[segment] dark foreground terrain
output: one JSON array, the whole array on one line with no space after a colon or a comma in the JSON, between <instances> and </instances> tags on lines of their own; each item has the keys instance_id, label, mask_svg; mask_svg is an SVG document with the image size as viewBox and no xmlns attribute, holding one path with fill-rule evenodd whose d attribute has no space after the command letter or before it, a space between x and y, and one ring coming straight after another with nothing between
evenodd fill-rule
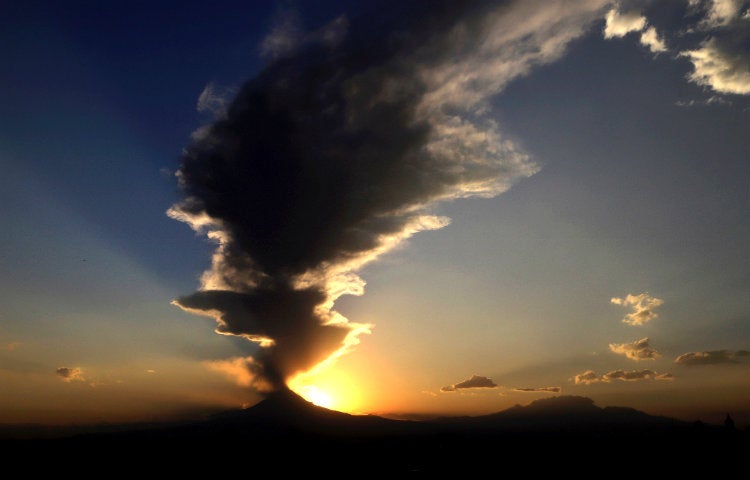
<instances>
[{"instance_id":1,"label":"dark foreground terrain","mask_svg":"<svg viewBox=\"0 0 750 480\"><path fill-rule=\"evenodd\" d=\"M155 473L196 475L207 470L214 475L241 473L250 477L260 472L329 474L335 478L353 478L393 472L490 473L492 477L576 472L583 477L610 475L640 476L658 472L699 474L742 471L747 468L750 443L748 431L652 416L630 408L596 406L585 397L553 397L485 416L441 418L426 422L397 421L374 416L355 416L316 407L289 391L277 392L250 409L220 413L203 422L102 433L81 434L57 439L0 440L0 451L5 464L24 463L26 473L81 469L82 476L93 476L103 464L109 473L149 475Z\"/></svg>"}]
</instances>

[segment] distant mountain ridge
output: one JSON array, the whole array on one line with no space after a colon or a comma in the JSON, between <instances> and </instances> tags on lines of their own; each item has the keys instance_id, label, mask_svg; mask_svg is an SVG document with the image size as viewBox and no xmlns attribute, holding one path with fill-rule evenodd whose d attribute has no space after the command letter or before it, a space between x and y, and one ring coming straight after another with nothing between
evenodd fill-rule
<instances>
[{"instance_id":1,"label":"distant mountain ridge","mask_svg":"<svg viewBox=\"0 0 750 480\"><path fill-rule=\"evenodd\" d=\"M79 435L53 440L0 441L0 450L9 458L15 458L14 452L35 454L67 461L83 452L120 465L124 454L136 472L153 465L164 466L166 473L173 474L175 470L193 474L195 466L214 469L248 464L275 472L306 473L386 473L416 471L451 473L486 472L492 461L521 462L541 455L544 461L529 465L537 472L555 473L577 455L609 457L647 446L668 446L696 462L714 462L707 452L715 450L724 455L743 457L750 445L748 432L654 416L626 407L597 407L590 398L570 396L551 397L491 414L471 417L445 417L427 421L393 420L371 415L352 415L315 406L288 389L269 394L263 401L247 409L222 412L205 421L128 431Z\"/></svg>"}]
</instances>

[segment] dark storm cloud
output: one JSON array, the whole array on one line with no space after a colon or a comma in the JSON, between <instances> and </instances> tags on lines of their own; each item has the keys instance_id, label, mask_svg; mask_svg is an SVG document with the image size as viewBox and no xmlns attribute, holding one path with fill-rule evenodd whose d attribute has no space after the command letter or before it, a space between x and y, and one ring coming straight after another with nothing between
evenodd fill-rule
<instances>
[{"instance_id":1,"label":"dark storm cloud","mask_svg":"<svg viewBox=\"0 0 750 480\"><path fill-rule=\"evenodd\" d=\"M442 387L440 392L453 392L459 390L466 389L489 388L495 388L500 387L487 377L477 375L473 375L470 379L451 385Z\"/></svg>"},{"instance_id":2,"label":"dark storm cloud","mask_svg":"<svg viewBox=\"0 0 750 480\"><path fill-rule=\"evenodd\" d=\"M750 352L743 350L734 351L726 350L715 350L713 351L690 352L680 355L675 359L675 363L688 366L703 365L732 364L740 363L741 361L750 359Z\"/></svg>"},{"instance_id":3,"label":"dark storm cloud","mask_svg":"<svg viewBox=\"0 0 750 480\"><path fill-rule=\"evenodd\" d=\"M421 231L447 226L449 219L431 214L430 208L437 202L469 197L492 197L506 190L514 181L534 173L538 168L503 135L489 115L488 99L534 66L554 61L564 53L565 46L602 13L603 1L591 0L572 5L559 2L394 2L375 14L352 20L339 18L319 32L303 33L291 20L275 29L263 47L271 63L243 86L213 124L200 128L185 151L177 176L185 197L167 213L206 234L218 245L209 271L204 274L200 291L175 300L180 307L216 318L219 333L244 336L265 348L253 363L254 373L277 385L325 360L343 354L369 326L352 323L332 309L341 294L363 294L364 281L355 274L361 267Z\"/></svg>"}]
</instances>

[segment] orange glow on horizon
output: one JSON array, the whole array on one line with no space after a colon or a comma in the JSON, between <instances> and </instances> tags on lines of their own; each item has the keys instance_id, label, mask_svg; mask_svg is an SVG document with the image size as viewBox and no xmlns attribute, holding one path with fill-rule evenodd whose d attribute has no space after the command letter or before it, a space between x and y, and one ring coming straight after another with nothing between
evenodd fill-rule
<instances>
[{"instance_id":1,"label":"orange glow on horizon","mask_svg":"<svg viewBox=\"0 0 750 480\"><path fill-rule=\"evenodd\" d=\"M349 413L360 413L360 392L347 376L334 369L330 369L312 374L301 374L293 378L288 382L289 388L307 400L316 405L329 409Z\"/></svg>"}]
</instances>

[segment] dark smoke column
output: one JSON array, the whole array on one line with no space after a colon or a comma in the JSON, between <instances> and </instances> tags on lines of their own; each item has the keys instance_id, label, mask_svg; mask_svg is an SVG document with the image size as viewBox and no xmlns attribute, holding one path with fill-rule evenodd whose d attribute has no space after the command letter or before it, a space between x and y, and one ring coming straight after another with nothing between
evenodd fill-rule
<instances>
[{"instance_id":1,"label":"dark smoke column","mask_svg":"<svg viewBox=\"0 0 750 480\"><path fill-rule=\"evenodd\" d=\"M211 125L204 127L185 151L177 176L184 195L167 213L204 233L217 244L210 270L204 273L200 290L173 302L183 309L215 317L221 334L242 336L260 345L259 353L247 362L259 390L279 388L294 375L345 352L369 326L351 323L332 308L341 294L363 294L364 282L355 272L418 232L447 226L449 219L428 213L436 202L476 196L490 198L506 190L514 181L538 170L511 142L503 138L489 114L487 99L533 65L558 59L566 43L581 32L598 10L591 6L563 9L549 16L549 25L522 27L516 20L533 1L499 6L498 2L424 2L362 21L339 18L325 29L302 36L295 48L278 54L256 77L245 83L224 114Z\"/></svg>"}]
</instances>

